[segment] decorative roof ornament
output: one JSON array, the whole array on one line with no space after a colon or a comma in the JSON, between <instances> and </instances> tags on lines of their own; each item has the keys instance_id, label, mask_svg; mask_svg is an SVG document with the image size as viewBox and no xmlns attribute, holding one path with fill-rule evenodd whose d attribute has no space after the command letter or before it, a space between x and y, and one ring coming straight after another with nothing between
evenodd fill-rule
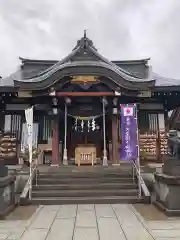
<instances>
[{"instance_id":1,"label":"decorative roof ornament","mask_svg":"<svg viewBox=\"0 0 180 240\"><path fill-rule=\"evenodd\" d=\"M88 49L86 48L90 47L97 51L98 50L94 47L93 42L93 41L88 38L87 37L87 30L84 30L84 35L81 39L77 41L77 44L73 50L74 50L80 47L81 48Z\"/></svg>"},{"instance_id":2,"label":"decorative roof ornament","mask_svg":"<svg viewBox=\"0 0 180 240\"><path fill-rule=\"evenodd\" d=\"M84 30L84 39L86 39L86 30Z\"/></svg>"}]
</instances>

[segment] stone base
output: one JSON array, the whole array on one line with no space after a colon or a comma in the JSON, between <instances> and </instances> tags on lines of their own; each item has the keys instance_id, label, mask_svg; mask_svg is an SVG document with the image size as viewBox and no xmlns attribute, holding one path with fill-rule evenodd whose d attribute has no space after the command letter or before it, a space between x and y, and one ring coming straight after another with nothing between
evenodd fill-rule
<instances>
[{"instance_id":1,"label":"stone base","mask_svg":"<svg viewBox=\"0 0 180 240\"><path fill-rule=\"evenodd\" d=\"M5 164L4 160L0 160L0 178L3 177L3 178L7 176L8 174L8 168L9 167L5 166Z\"/></svg>"},{"instance_id":2,"label":"stone base","mask_svg":"<svg viewBox=\"0 0 180 240\"><path fill-rule=\"evenodd\" d=\"M57 164L52 164L49 166L54 167L59 167L61 165Z\"/></svg>"},{"instance_id":3,"label":"stone base","mask_svg":"<svg viewBox=\"0 0 180 240\"><path fill-rule=\"evenodd\" d=\"M178 159L174 157L170 157L166 160L165 161L162 169L164 174L174 176L180 176L180 159Z\"/></svg>"},{"instance_id":4,"label":"stone base","mask_svg":"<svg viewBox=\"0 0 180 240\"><path fill-rule=\"evenodd\" d=\"M166 211L167 212L180 212L180 176L173 176L162 174L155 173L154 178L155 176L155 187L156 201L162 205Z\"/></svg>"},{"instance_id":5,"label":"stone base","mask_svg":"<svg viewBox=\"0 0 180 240\"><path fill-rule=\"evenodd\" d=\"M116 167L121 165L119 164L121 163L115 163L111 165L114 166Z\"/></svg>"},{"instance_id":6,"label":"stone base","mask_svg":"<svg viewBox=\"0 0 180 240\"><path fill-rule=\"evenodd\" d=\"M15 181L16 177L14 176L7 176L3 178L0 178L0 215L1 219L3 217L10 211L15 207Z\"/></svg>"},{"instance_id":7,"label":"stone base","mask_svg":"<svg viewBox=\"0 0 180 240\"><path fill-rule=\"evenodd\" d=\"M180 210L173 210L166 208L167 207L163 205L163 203L157 201L155 202L154 203L154 204L159 210L163 212L169 217L179 217L180 215Z\"/></svg>"},{"instance_id":8,"label":"stone base","mask_svg":"<svg viewBox=\"0 0 180 240\"><path fill-rule=\"evenodd\" d=\"M20 198L19 203L20 206L27 206L32 204L32 201L28 198Z\"/></svg>"},{"instance_id":9,"label":"stone base","mask_svg":"<svg viewBox=\"0 0 180 240\"><path fill-rule=\"evenodd\" d=\"M2 220L10 213L16 208L16 207L15 203L14 205L12 205L8 207L5 209L3 210L5 211L1 211L0 214L0 219Z\"/></svg>"}]
</instances>

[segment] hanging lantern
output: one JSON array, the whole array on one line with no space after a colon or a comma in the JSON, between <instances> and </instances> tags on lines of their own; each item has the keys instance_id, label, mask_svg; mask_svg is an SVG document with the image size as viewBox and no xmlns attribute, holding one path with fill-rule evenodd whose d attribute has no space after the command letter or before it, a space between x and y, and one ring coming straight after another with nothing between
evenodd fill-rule
<instances>
[{"instance_id":1,"label":"hanging lantern","mask_svg":"<svg viewBox=\"0 0 180 240\"><path fill-rule=\"evenodd\" d=\"M57 115L58 113L58 107L57 109L58 105L58 99L57 98L53 98L52 100L53 108L52 109L53 115Z\"/></svg>"}]
</instances>

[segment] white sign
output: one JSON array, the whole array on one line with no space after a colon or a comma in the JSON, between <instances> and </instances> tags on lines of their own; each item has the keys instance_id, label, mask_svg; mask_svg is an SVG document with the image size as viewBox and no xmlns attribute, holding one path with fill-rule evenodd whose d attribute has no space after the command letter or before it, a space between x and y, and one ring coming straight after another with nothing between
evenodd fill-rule
<instances>
[{"instance_id":1,"label":"white sign","mask_svg":"<svg viewBox=\"0 0 180 240\"><path fill-rule=\"evenodd\" d=\"M31 164L32 160L32 154L33 138L33 107L27 109L26 108L25 113L27 128L28 137L27 139L29 150L29 161Z\"/></svg>"},{"instance_id":2,"label":"white sign","mask_svg":"<svg viewBox=\"0 0 180 240\"><path fill-rule=\"evenodd\" d=\"M132 107L124 107L123 112L124 110L124 115L125 117L132 116L133 116L133 112L134 108Z\"/></svg>"}]
</instances>

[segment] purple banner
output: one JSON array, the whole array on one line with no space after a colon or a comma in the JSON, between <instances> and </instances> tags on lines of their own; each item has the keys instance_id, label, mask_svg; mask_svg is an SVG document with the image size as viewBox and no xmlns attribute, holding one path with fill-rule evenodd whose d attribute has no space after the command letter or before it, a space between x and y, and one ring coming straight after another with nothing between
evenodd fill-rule
<instances>
[{"instance_id":1,"label":"purple banner","mask_svg":"<svg viewBox=\"0 0 180 240\"><path fill-rule=\"evenodd\" d=\"M138 146L137 129L138 125L137 127L136 110L136 106L135 104L129 105L121 105L121 128L122 140L120 154L120 160L130 160L128 161L136 160L138 157Z\"/></svg>"}]
</instances>

